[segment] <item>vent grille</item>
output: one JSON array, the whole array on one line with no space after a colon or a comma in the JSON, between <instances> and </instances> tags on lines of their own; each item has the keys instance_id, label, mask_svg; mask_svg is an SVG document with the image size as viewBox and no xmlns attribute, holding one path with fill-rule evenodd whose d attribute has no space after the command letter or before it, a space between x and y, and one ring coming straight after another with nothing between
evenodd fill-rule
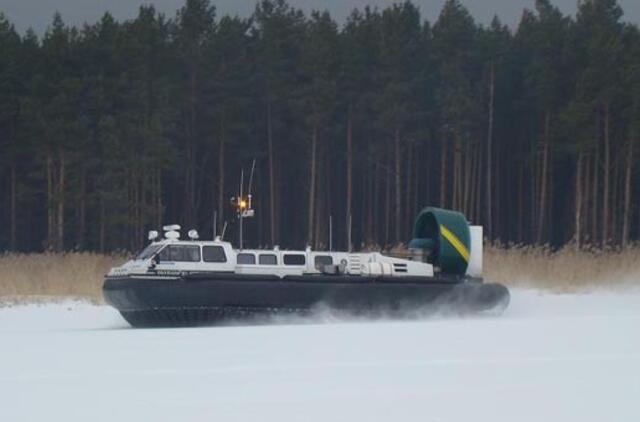
<instances>
[{"instance_id":1,"label":"vent grille","mask_svg":"<svg viewBox=\"0 0 640 422\"><path fill-rule=\"evenodd\" d=\"M360 256L356 255L349 255L348 258L348 273L353 274L360 274L361 272L361 261Z\"/></svg>"},{"instance_id":2,"label":"vent grille","mask_svg":"<svg viewBox=\"0 0 640 422\"><path fill-rule=\"evenodd\" d=\"M406 273L408 272L407 265L408 264L402 263L395 263L393 264L394 272L399 273Z\"/></svg>"}]
</instances>

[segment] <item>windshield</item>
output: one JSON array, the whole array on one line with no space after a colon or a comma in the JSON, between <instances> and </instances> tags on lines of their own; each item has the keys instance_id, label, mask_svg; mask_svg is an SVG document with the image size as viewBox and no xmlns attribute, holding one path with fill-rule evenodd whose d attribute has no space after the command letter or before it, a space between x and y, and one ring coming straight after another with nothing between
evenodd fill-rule
<instances>
[{"instance_id":1,"label":"windshield","mask_svg":"<svg viewBox=\"0 0 640 422\"><path fill-rule=\"evenodd\" d=\"M159 244L150 244L143 250L139 253L135 259L138 260L145 260L151 257L152 256L161 249L163 245Z\"/></svg>"}]
</instances>

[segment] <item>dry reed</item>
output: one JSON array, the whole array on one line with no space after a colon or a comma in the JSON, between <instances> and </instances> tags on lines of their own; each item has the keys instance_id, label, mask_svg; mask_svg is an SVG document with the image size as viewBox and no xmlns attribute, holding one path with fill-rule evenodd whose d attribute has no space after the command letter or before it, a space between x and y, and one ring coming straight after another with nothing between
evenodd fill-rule
<instances>
[{"instance_id":1,"label":"dry reed","mask_svg":"<svg viewBox=\"0 0 640 422\"><path fill-rule=\"evenodd\" d=\"M623 251L577 250L568 247L555 252L543 247L514 246L510 247L486 246L484 259L485 279L511 286L537 288L559 292L569 292L586 291L599 288L640 287L640 247L631 247ZM123 262L127 258L117 255L105 255L86 253L46 254L10 254L0 255L0 302L56 300L62 298L75 297L98 303L102 302L101 289L104 274L112 267Z\"/></svg>"},{"instance_id":2,"label":"dry reed","mask_svg":"<svg viewBox=\"0 0 640 422\"><path fill-rule=\"evenodd\" d=\"M4 302L45 300L58 298L75 297L98 303L102 301L101 288L104 276L112 266L118 265L126 259L121 256L116 256L87 253L75 253L55 254L50 253L40 254L10 254L0 255L0 301Z\"/></svg>"},{"instance_id":3,"label":"dry reed","mask_svg":"<svg viewBox=\"0 0 640 422\"><path fill-rule=\"evenodd\" d=\"M635 245L621 250L586 247L577 250L572 244L555 251L547 246L503 245L497 244L484 246L484 267L483 276L487 281L496 282L509 286L539 289L562 293L581 292L597 289L617 289L640 288L640 245ZM384 254L406 259L412 255L405 245L400 244L383 251ZM371 245L366 250L380 251L379 246Z\"/></svg>"},{"instance_id":4,"label":"dry reed","mask_svg":"<svg viewBox=\"0 0 640 422\"><path fill-rule=\"evenodd\" d=\"M511 286L538 288L558 292L578 292L606 288L640 288L640 247L635 246L620 250L583 249L579 250L570 246L554 251L547 247L517 246L486 246L484 257L484 275L485 279Z\"/></svg>"}]
</instances>

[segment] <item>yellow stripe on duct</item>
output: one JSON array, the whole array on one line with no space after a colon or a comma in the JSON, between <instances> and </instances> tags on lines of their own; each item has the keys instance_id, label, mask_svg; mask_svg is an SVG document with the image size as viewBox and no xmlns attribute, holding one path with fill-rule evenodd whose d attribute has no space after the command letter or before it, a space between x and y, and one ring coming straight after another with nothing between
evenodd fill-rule
<instances>
[{"instance_id":1,"label":"yellow stripe on duct","mask_svg":"<svg viewBox=\"0 0 640 422\"><path fill-rule=\"evenodd\" d=\"M458 237L449 230L443 225L440 225L441 234L465 260L467 262L469 261L470 255L469 251L465 246L458 238Z\"/></svg>"}]
</instances>

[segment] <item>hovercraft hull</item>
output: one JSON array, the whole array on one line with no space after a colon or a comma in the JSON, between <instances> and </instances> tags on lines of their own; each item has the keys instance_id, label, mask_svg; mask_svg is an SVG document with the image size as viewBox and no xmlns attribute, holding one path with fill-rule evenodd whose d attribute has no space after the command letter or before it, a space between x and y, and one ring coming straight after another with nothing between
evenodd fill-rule
<instances>
[{"instance_id":1,"label":"hovercraft hull","mask_svg":"<svg viewBox=\"0 0 640 422\"><path fill-rule=\"evenodd\" d=\"M462 277L381 277L312 275L279 277L259 275L246 275L231 273L196 273L178 277L146 276L108 277L103 285L103 292L106 302L116 308L133 327L189 326L212 325L237 320L251 320L258 322L265 316L297 314L306 315L321 307L344 314L355 315L380 315L396 317L405 317L432 313L463 314L488 312L501 313L509 304L509 292L504 286L497 284L486 284L477 279Z\"/></svg>"}]
</instances>

